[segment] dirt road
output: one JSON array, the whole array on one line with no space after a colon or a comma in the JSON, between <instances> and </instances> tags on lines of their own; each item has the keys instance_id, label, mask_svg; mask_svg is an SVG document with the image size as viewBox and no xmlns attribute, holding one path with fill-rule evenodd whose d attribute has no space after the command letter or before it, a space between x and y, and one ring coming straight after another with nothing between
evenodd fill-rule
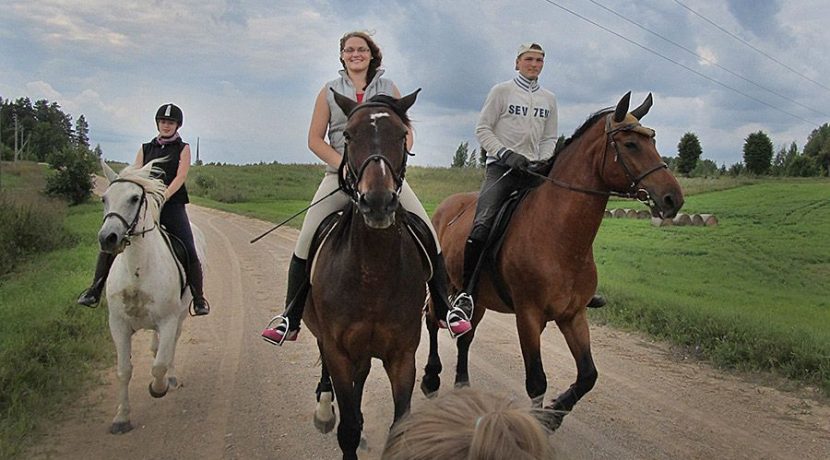
<instances>
[{"instance_id":1,"label":"dirt road","mask_svg":"<svg viewBox=\"0 0 830 460\"><path fill-rule=\"evenodd\" d=\"M339 459L335 434L319 434L311 424L315 386L320 374L312 335L305 330L298 341L278 349L258 339L259 331L271 316L280 312L285 290L284 278L297 232L281 229L252 246L248 241L272 226L268 223L193 206L189 213L209 241L206 289L214 311L207 317L187 319L175 358L182 386L161 399L152 399L147 391L150 375L149 332L140 332L134 340L133 377L130 392L134 430L122 436L107 433L115 408L115 376L112 370L102 375L102 384L56 418L49 434L38 440L27 457L73 459ZM600 374L595 390L582 400L551 439L562 459L830 459L830 405L812 400L805 392L787 393L753 382L746 376L732 376L673 353L667 346L605 327L592 326L594 358ZM470 370L472 385L525 398L523 369L513 317L487 312L473 345ZM377 361L367 382L364 409L369 450L358 452L362 459L378 459L392 415L391 394L381 365ZM552 324L544 334L543 356L549 380L548 401L571 383L576 370L560 334ZM444 382L451 382L455 361L453 344L443 334ZM427 345L425 331L418 355L419 380L426 357ZM415 411L426 399L417 389L412 401ZM102 309L89 314L107 314Z\"/></svg>"}]
</instances>

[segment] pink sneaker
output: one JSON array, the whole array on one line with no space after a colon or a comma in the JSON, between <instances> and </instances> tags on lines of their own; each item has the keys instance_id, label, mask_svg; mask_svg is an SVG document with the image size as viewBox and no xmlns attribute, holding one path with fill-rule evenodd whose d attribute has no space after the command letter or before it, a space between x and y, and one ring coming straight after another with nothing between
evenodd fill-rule
<instances>
[{"instance_id":1,"label":"pink sneaker","mask_svg":"<svg viewBox=\"0 0 830 460\"><path fill-rule=\"evenodd\" d=\"M281 315L280 315L273 318L262 332L261 336L263 340L277 346L281 346L286 341L296 341L300 329L289 331L289 319ZM275 322L279 323L275 326L271 327Z\"/></svg>"}]
</instances>

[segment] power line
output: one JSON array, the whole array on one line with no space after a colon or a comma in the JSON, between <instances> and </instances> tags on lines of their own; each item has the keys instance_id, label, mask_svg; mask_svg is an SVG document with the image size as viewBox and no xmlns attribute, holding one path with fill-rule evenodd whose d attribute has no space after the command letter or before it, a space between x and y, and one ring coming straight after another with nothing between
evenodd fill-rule
<instances>
[{"instance_id":1,"label":"power line","mask_svg":"<svg viewBox=\"0 0 830 460\"><path fill-rule=\"evenodd\" d=\"M684 8L707 22L718 29L759 53L776 63L796 74L809 81L829 91L830 91L830 88L815 80L801 73L770 55L754 46L741 38L725 29L703 15L687 6L678 0L673 0L678 4Z\"/></svg>"},{"instance_id":2,"label":"power line","mask_svg":"<svg viewBox=\"0 0 830 460\"><path fill-rule=\"evenodd\" d=\"M673 45L702 60L723 70L728 73L789 102L800 106L822 116L830 118L828 114L803 104L761 84L743 76L721 65L714 61L709 59L682 45L658 33L653 31L638 23L594 0L589 0L590 2L647 32L648 32Z\"/></svg>"},{"instance_id":3,"label":"power line","mask_svg":"<svg viewBox=\"0 0 830 460\"><path fill-rule=\"evenodd\" d=\"M660 53L622 35L591 20L551 0L545 0L546 2L559 8L595 26L653 54L716 84L775 110L817 127L820 126L815 122L811 121L775 106L730 86L689 67Z\"/></svg>"}]
</instances>

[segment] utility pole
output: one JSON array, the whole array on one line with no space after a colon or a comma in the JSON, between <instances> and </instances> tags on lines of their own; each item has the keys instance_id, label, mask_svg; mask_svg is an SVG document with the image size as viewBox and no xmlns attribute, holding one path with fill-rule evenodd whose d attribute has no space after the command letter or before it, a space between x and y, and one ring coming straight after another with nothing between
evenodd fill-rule
<instances>
[{"instance_id":1,"label":"utility pole","mask_svg":"<svg viewBox=\"0 0 830 460\"><path fill-rule=\"evenodd\" d=\"M200 138L198 136L197 138L196 157L196 165L200 165L199 146L199 142Z\"/></svg>"},{"instance_id":2,"label":"utility pole","mask_svg":"<svg viewBox=\"0 0 830 460\"><path fill-rule=\"evenodd\" d=\"M14 126L14 162L16 162L18 158L18 118L16 113L13 114Z\"/></svg>"}]
</instances>

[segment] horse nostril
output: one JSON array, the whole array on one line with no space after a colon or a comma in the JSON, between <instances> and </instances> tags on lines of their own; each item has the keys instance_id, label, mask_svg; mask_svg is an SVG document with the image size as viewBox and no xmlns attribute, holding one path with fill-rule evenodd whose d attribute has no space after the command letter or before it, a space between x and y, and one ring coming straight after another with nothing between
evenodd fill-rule
<instances>
[{"instance_id":1,"label":"horse nostril","mask_svg":"<svg viewBox=\"0 0 830 460\"><path fill-rule=\"evenodd\" d=\"M111 233L103 240L107 243L111 245L115 244L117 241L117 236L115 233Z\"/></svg>"}]
</instances>

